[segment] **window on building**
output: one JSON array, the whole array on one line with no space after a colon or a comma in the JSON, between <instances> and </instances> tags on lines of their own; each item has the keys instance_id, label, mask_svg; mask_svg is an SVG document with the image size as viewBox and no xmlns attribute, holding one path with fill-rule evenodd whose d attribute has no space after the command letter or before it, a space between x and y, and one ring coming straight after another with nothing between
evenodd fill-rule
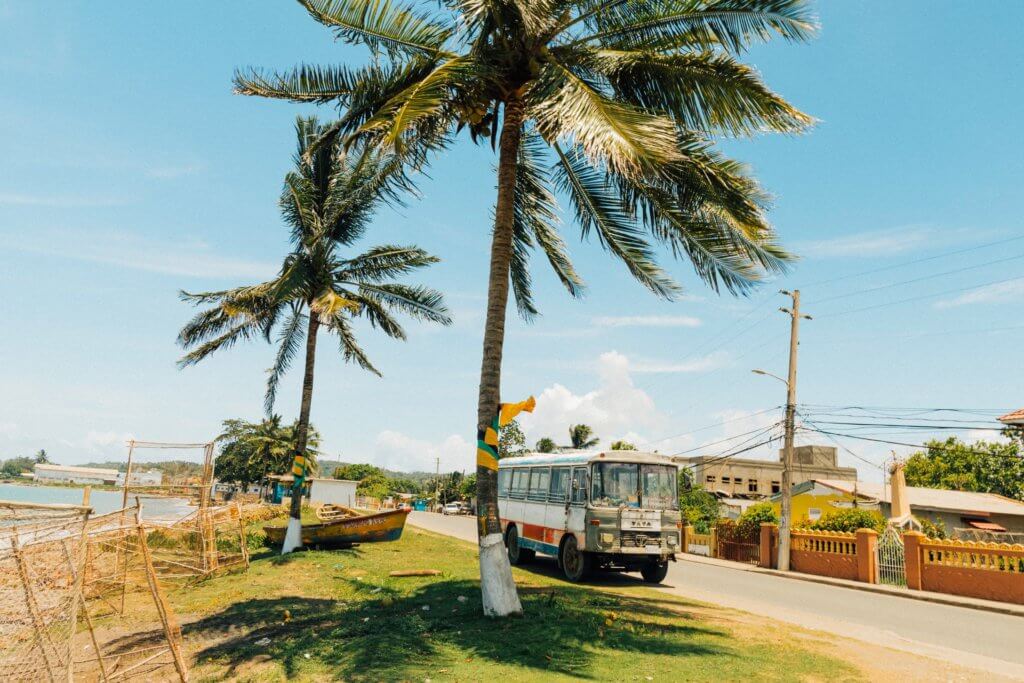
<instances>
[{"instance_id":1,"label":"window on building","mask_svg":"<svg viewBox=\"0 0 1024 683\"><path fill-rule=\"evenodd\" d=\"M779 481L771 481L771 492L774 494L781 492L781 485Z\"/></svg>"},{"instance_id":2,"label":"window on building","mask_svg":"<svg viewBox=\"0 0 1024 683\"><path fill-rule=\"evenodd\" d=\"M754 493L758 492L759 485L757 480L752 479L748 481L748 492Z\"/></svg>"},{"instance_id":3,"label":"window on building","mask_svg":"<svg viewBox=\"0 0 1024 683\"><path fill-rule=\"evenodd\" d=\"M706 484L710 485L714 485L716 482L716 477L713 475L707 475L706 478Z\"/></svg>"},{"instance_id":4,"label":"window on building","mask_svg":"<svg viewBox=\"0 0 1024 683\"><path fill-rule=\"evenodd\" d=\"M722 479L722 484L729 484L731 483L731 479L727 476L723 476Z\"/></svg>"},{"instance_id":5,"label":"window on building","mask_svg":"<svg viewBox=\"0 0 1024 683\"><path fill-rule=\"evenodd\" d=\"M743 478L739 477L735 477L733 481L734 484L738 485L742 485L743 481Z\"/></svg>"}]
</instances>

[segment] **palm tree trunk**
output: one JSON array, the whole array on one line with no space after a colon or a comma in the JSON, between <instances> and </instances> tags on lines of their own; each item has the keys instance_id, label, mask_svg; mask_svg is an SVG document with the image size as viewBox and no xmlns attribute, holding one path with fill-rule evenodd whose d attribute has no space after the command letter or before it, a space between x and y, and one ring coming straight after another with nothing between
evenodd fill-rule
<instances>
[{"instance_id":1,"label":"palm tree trunk","mask_svg":"<svg viewBox=\"0 0 1024 683\"><path fill-rule=\"evenodd\" d=\"M319 321L316 313L310 311L306 342L306 350L301 402L297 429L295 450L296 454L304 456L306 451L313 386L316 344ZM289 521L285 539L282 548L282 554L287 554L301 545L301 511L303 482L297 477L292 488Z\"/></svg>"},{"instance_id":2,"label":"palm tree trunk","mask_svg":"<svg viewBox=\"0 0 1024 683\"><path fill-rule=\"evenodd\" d=\"M506 102L500 141L498 176L498 191L491 248L487 311L484 335L477 422L478 434L483 434L492 423L499 408L501 369L506 311L509 292L510 264L513 251L513 235L514 201L518 155L524 118L524 103L520 97L512 96ZM478 463L477 470L477 509L482 600L485 615L501 617L522 612L503 541L497 498L497 471Z\"/></svg>"}]
</instances>

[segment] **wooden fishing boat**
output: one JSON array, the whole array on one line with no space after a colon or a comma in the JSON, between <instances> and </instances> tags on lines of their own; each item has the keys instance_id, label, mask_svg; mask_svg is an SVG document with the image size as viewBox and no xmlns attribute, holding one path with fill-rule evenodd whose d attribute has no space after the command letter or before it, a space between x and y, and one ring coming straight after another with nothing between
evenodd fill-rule
<instances>
[{"instance_id":1,"label":"wooden fishing boat","mask_svg":"<svg viewBox=\"0 0 1024 683\"><path fill-rule=\"evenodd\" d=\"M358 543L393 541L400 539L409 510L390 510L383 512L343 518L333 521L329 521L317 524L303 524L301 531L302 544L309 547L324 546L346 546ZM283 526L264 526L269 542L276 544L283 543L287 528Z\"/></svg>"}]
</instances>

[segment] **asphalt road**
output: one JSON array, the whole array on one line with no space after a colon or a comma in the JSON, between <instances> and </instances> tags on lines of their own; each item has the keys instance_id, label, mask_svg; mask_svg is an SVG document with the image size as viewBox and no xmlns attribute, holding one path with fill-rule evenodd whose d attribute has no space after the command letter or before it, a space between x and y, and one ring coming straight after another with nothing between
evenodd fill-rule
<instances>
[{"instance_id":1,"label":"asphalt road","mask_svg":"<svg viewBox=\"0 0 1024 683\"><path fill-rule=\"evenodd\" d=\"M803 581L697 562L682 561L672 564L661 589L680 596L762 615L801 626L916 654L954 662L964 666L1024 680L1024 618L967 608L932 603ZM472 542L476 541L475 518L413 512L408 522L419 527ZM554 563L541 560L537 571L552 572ZM640 580L626 574L620 581Z\"/></svg>"}]
</instances>

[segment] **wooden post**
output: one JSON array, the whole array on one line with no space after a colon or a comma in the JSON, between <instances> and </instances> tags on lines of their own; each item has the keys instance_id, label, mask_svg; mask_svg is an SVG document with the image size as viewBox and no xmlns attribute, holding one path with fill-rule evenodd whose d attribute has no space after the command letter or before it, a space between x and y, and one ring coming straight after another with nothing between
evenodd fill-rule
<instances>
[{"instance_id":1,"label":"wooden post","mask_svg":"<svg viewBox=\"0 0 1024 683\"><path fill-rule=\"evenodd\" d=\"M44 626L32 588L30 579L22 551L18 541L17 531L14 530L11 537L12 551L18 570L20 579L25 597L26 605L30 615L33 626L33 631L37 645L43 657L48 673L48 677L51 682L55 682L54 666L46 646Z\"/></svg>"},{"instance_id":2,"label":"wooden post","mask_svg":"<svg viewBox=\"0 0 1024 683\"><path fill-rule=\"evenodd\" d=\"M908 589L923 590L922 573L922 556L921 543L925 536L919 532L913 531L907 531L903 533L905 557L905 565L906 581Z\"/></svg>"},{"instance_id":3,"label":"wooden post","mask_svg":"<svg viewBox=\"0 0 1024 683\"><path fill-rule=\"evenodd\" d=\"M127 538L123 531L125 524L124 511L128 506L129 483L131 475L133 454L136 441L132 438L129 442L129 447L122 499L122 511L120 517L120 525L123 529L119 533L120 542L118 556L123 552L122 573L122 580L123 584L119 614L124 615L125 597L127 580L128 562Z\"/></svg>"},{"instance_id":4,"label":"wooden post","mask_svg":"<svg viewBox=\"0 0 1024 683\"><path fill-rule=\"evenodd\" d=\"M242 517L242 511L240 503L239 504L236 500L235 507L237 514L240 538L240 545L241 551L246 568L247 570L250 564L247 546L247 540L244 523Z\"/></svg>"},{"instance_id":5,"label":"wooden post","mask_svg":"<svg viewBox=\"0 0 1024 683\"><path fill-rule=\"evenodd\" d=\"M709 553L709 557L714 558L718 556L718 542L717 527L713 525L710 530Z\"/></svg>"},{"instance_id":6,"label":"wooden post","mask_svg":"<svg viewBox=\"0 0 1024 683\"><path fill-rule=\"evenodd\" d=\"M86 485L83 490L82 507L88 507L89 505L91 493L91 485Z\"/></svg>"},{"instance_id":7,"label":"wooden post","mask_svg":"<svg viewBox=\"0 0 1024 683\"><path fill-rule=\"evenodd\" d=\"M856 534L856 547L858 571L858 581L873 584L878 582L877 551L877 532L871 529L857 529Z\"/></svg>"},{"instance_id":8,"label":"wooden post","mask_svg":"<svg viewBox=\"0 0 1024 683\"><path fill-rule=\"evenodd\" d=\"M763 522L760 526L759 566L765 568L772 568L773 564L772 560L772 556L775 525L769 522Z\"/></svg>"},{"instance_id":9,"label":"wooden post","mask_svg":"<svg viewBox=\"0 0 1024 683\"><path fill-rule=\"evenodd\" d=\"M681 538L681 552L685 553L689 553L689 546L691 537L695 534L695 528L691 525L683 524L683 532Z\"/></svg>"},{"instance_id":10,"label":"wooden post","mask_svg":"<svg viewBox=\"0 0 1024 683\"><path fill-rule=\"evenodd\" d=\"M188 672L179 648L175 640L173 630L159 586L156 575L149 552L146 535L141 520L138 503L136 509L136 526L139 544L149 588L155 605L160 618L176 670L182 683L188 683Z\"/></svg>"},{"instance_id":11,"label":"wooden post","mask_svg":"<svg viewBox=\"0 0 1024 683\"><path fill-rule=\"evenodd\" d=\"M86 571L88 564L88 512L83 522L83 531L80 541L79 554L83 558L81 571L77 569L67 548L66 541L62 543L75 589L74 598L74 606L72 610L72 632L69 641L68 664L68 683L73 683L73 646L75 626L77 622L77 606L80 600L82 614L85 621L92 645L96 654L101 678L104 683L108 681L107 674L100 647L96 637L92 621L84 595L84 587ZM83 495L83 506L88 505L91 486L86 486Z\"/></svg>"}]
</instances>

